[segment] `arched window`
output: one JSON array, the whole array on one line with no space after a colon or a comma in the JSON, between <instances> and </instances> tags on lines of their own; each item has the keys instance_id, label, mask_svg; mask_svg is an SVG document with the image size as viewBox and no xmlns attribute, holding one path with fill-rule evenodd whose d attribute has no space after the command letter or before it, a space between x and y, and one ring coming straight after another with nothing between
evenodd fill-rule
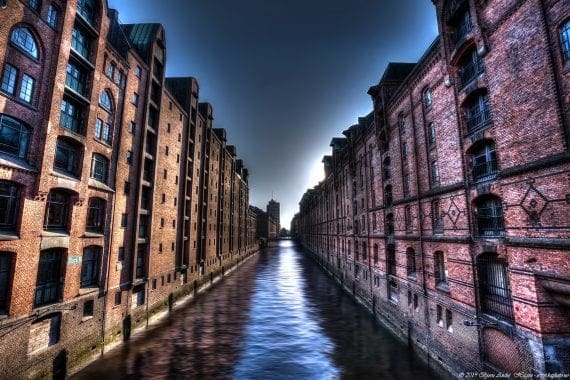
<instances>
[{"instance_id":1,"label":"arched window","mask_svg":"<svg viewBox=\"0 0 570 380\"><path fill-rule=\"evenodd\" d=\"M0 252L0 315L3 315L7 314L9 302L9 297L11 281L12 273L12 259L13 253L9 252Z\"/></svg>"},{"instance_id":2,"label":"arched window","mask_svg":"<svg viewBox=\"0 0 570 380\"><path fill-rule=\"evenodd\" d=\"M416 271L415 252L413 248L409 247L406 251L406 262L407 274L408 276L415 275Z\"/></svg>"},{"instance_id":3,"label":"arched window","mask_svg":"<svg viewBox=\"0 0 570 380\"><path fill-rule=\"evenodd\" d=\"M412 231L412 221L411 208L410 206L406 206L404 210L404 215L406 232L409 233L413 232Z\"/></svg>"},{"instance_id":4,"label":"arched window","mask_svg":"<svg viewBox=\"0 0 570 380\"><path fill-rule=\"evenodd\" d=\"M51 190L47 198L44 225L44 229L49 230L68 231L70 215L70 197L69 193L58 189Z\"/></svg>"},{"instance_id":5,"label":"arched window","mask_svg":"<svg viewBox=\"0 0 570 380\"><path fill-rule=\"evenodd\" d=\"M25 159L27 152L30 133L29 128L19 121L9 116L0 113L0 152L4 153L8 155L22 159Z\"/></svg>"},{"instance_id":6,"label":"arched window","mask_svg":"<svg viewBox=\"0 0 570 380\"><path fill-rule=\"evenodd\" d=\"M98 198L91 198L89 201L86 229L91 232L102 233L104 232L105 225L106 207L106 203L104 199Z\"/></svg>"},{"instance_id":7,"label":"arched window","mask_svg":"<svg viewBox=\"0 0 570 380\"><path fill-rule=\"evenodd\" d=\"M6 181L0 181L0 231L15 231L18 220L19 212L20 190L16 184Z\"/></svg>"},{"instance_id":8,"label":"arched window","mask_svg":"<svg viewBox=\"0 0 570 380\"><path fill-rule=\"evenodd\" d=\"M448 283L448 272L446 258L442 251L436 251L434 255L434 274L436 287L443 288L447 291Z\"/></svg>"},{"instance_id":9,"label":"arched window","mask_svg":"<svg viewBox=\"0 0 570 380\"><path fill-rule=\"evenodd\" d=\"M457 46L462 42L467 34L471 31L472 27L471 17L469 9L468 1L462 0L451 0L447 3L446 12L446 20L450 28L451 38L452 43Z\"/></svg>"},{"instance_id":10,"label":"arched window","mask_svg":"<svg viewBox=\"0 0 570 380\"><path fill-rule=\"evenodd\" d=\"M561 47L562 47L562 53L564 64L566 65L570 64L570 19L567 19L561 26L559 31Z\"/></svg>"},{"instance_id":11,"label":"arched window","mask_svg":"<svg viewBox=\"0 0 570 380\"><path fill-rule=\"evenodd\" d=\"M83 253L82 263L81 280L80 287L89 287L98 285L98 274L99 270L100 258L102 250L100 246L91 246L84 249L84 255Z\"/></svg>"},{"instance_id":12,"label":"arched window","mask_svg":"<svg viewBox=\"0 0 570 380\"><path fill-rule=\"evenodd\" d=\"M35 38L29 28L21 26L14 29L11 34L11 42L25 53L35 59L39 59L39 54L38 45Z\"/></svg>"},{"instance_id":13,"label":"arched window","mask_svg":"<svg viewBox=\"0 0 570 380\"><path fill-rule=\"evenodd\" d=\"M476 201L476 207L477 213L476 218L479 236L504 236L504 223L501 199L493 195L481 197Z\"/></svg>"},{"instance_id":14,"label":"arched window","mask_svg":"<svg viewBox=\"0 0 570 380\"><path fill-rule=\"evenodd\" d=\"M92 157L91 168L91 172L90 177L98 181L107 184L109 165L109 160L104 156L100 154L94 153Z\"/></svg>"},{"instance_id":15,"label":"arched window","mask_svg":"<svg viewBox=\"0 0 570 380\"><path fill-rule=\"evenodd\" d=\"M494 143L491 141L487 140L474 148L471 152L472 174L474 180L477 181L485 179L497 172L498 168L497 159Z\"/></svg>"},{"instance_id":16,"label":"arched window","mask_svg":"<svg viewBox=\"0 0 570 380\"><path fill-rule=\"evenodd\" d=\"M390 179L391 177L391 165L390 158L388 157L386 157L383 163L383 179L386 180Z\"/></svg>"},{"instance_id":17,"label":"arched window","mask_svg":"<svg viewBox=\"0 0 570 380\"><path fill-rule=\"evenodd\" d=\"M507 273L507 264L505 260L500 258L495 253L484 253L477 257L477 265L479 292L480 303L482 312L497 318L511 322L514 321L513 308Z\"/></svg>"},{"instance_id":18,"label":"arched window","mask_svg":"<svg viewBox=\"0 0 570 380\"><path fill-rule=\"evenodd\" d=\"M111 97L108 91L107 92L106 90L101 92L99 100L99 104L108 111L111 112L112 112L112 104Z\"/></svg>"},{"instance_id":19,"label":"arched window","mask_svg":"<svg viewBox=\"0 0 570 380\"><path fill-rule=\"evenodd\" d=\"M462 86L465 86L477 77L484 72L484 67L483 62L476 49L474 45L473 47L464 54L459 62L459 72Z\"/></svg>"},{"instance_id":20,"label":"arched window","mask_svg":"<svg viewBox=\"0 0 570 380\"><path fill-rule=\"evenodd\" d=\"M432 96L430 88L428 86L423 92L423 102L426 109L428 109L431 107L432 103Z\"/></svg>"}]
</instances>

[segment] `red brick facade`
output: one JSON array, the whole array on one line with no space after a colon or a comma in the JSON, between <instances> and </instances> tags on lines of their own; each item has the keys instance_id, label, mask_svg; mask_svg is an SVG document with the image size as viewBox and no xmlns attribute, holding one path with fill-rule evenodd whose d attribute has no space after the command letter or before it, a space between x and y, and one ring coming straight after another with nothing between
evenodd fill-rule
<instances>
[{"instance_id":1,"label":"red brick facade","mask_svg":"<svg viewBox=\"0 0 570 380\"><path fill-rule=\"evenodd\" d=\"M131 329L146 322L155 312L171 307L176 298L193 292L257 249L252 238L248 239L248 173L233 147L226 145L225 130L214 130L212 106L198 103L199 87L194 78L164 78L167 61L165 31L160 24L119 25L117 13L102 0L38 1L11 0L0 11L0 338L0 377L13 378L59 375L104 349L107 344L129 337Z\"/></svg>"},{"instance_id":2,"label":"red brick facade","mask_svg":"<svg viewBox=\"0 0 570 380\"><path fill-rule=\"evenodd\" d=\"M570 268L568 259L570 231L570 159L568 125L570 114L570 59L565 50L570 10L567 2L551 0L508 0L491 2L451 0L435 2L440 34L417 64L390 63L379 83L369 89L375 110L331 141L332 155L324 158L326 179L304 195L292 226L305 247L354 294L362 299L392 330L455 375L461 372L560 373L570 371Z\"/></svg>"}]
</instances>

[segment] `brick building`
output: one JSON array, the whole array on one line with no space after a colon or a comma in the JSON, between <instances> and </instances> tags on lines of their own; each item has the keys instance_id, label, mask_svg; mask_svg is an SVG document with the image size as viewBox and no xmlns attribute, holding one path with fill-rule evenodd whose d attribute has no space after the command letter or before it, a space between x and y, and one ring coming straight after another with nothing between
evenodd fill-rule
<instances>
[{"instance_id":1,"label":"brick building","mask_svg":"<svg viewBox=\"0 0 570 380\"><path fill-rule=\"evenodd\" d=\"M155 312L170 307L175 299L192 291L257 249L248 234L248 172L233 146L226 145L226 131L213 128L213 106L199 102L199 87L195 78L165 78L167 60L165 31L160 24L120 25L117 12L108 8L105 0L9 0L0 10L0 307L0 376L32 377L53 372L55 378L92 355L104 351L105 345L129 337L131 329L146 322Z\"/></svg>"},{"instance_id":2,"label":"brick building","mask_svg":"<svg viewBox=\"0 0 570 380\"><path fill-rule=\"evenodd\" d=\"M331 141L332 155L323 158L326 179L305 194L292 224L296 236L343 285L366 303L395 333L455 375L467 371L551 373L570 372L570 239L570 157L569 146L570 94L570 8L568 2L549 0L504 0L491 2L451 0L434 0L440 34L417 63L389 63L379 83L369 88L374 110Z\"/></svg>"}]
</instances>

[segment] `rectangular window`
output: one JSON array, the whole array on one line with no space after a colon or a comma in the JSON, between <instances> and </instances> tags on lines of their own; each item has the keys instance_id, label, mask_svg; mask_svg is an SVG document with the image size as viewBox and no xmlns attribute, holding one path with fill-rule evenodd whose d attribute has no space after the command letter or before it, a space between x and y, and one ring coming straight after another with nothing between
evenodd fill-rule
<instances>
[{"instance_id":1,"label":"rectangular window","mask_svg":"<svg viewBox=\"0 0 570 380\"><path fill-rule=\"evenodd\" d=\"M73 176L78 176L79 158L79 153L77 148L69 143L58 138L56 149L54 163L54 168L60 171Z\"/></svg>"},{"instance_id":2,"label":"rectangular window","mask_svg":"<svg viewBox=\"0 0 570 380\"><path fill-rule=\"evenodd\" d=\"M443 287L443 290L447 290L447 280L448 272L446 264L444 252L439 251L435 253L434 272L437 287Z\"/></svg>"},{"instance_id":3,"label":"rectangular window","mask_svg":"<svg viewBox=\"0 0 570 380\"><path fill-rule=\"evenodd\" d=\"M130 166L132 164L133 160L133 152L129 150L128 152L127 150L127 162Z\"/></svg>"},{"instance_id":4,"label":"rectangular window","mask_svg":"<svg viewBox=\"0 0 570 380\"><path fill-rule=\"evenodd\" d=\"M14 231L16 228L19 213L20 195L19 187L10 182L0 181L0 231Z\"/></svg>"},{"instance_id":5,"label":"rectangular window","mask_svg":"<svg viewBox=\"0 0 570 380\"><path fill-rule=\"evenodd\" d=\"M129 125L129 130L128 128L129 133L135 133L136 129L136 123L133 121L131 121Z\"/></svg>"},{"instance_id":6,"label":"rectangular window","mask_svg":"<svg viewBox=\"0 0 570 380\"><path fill-rule=\"evenodd\" d=\"M114 300L114 304L116 305L120 305L122 302L122 293L121 291L117 291L115 294Z\"/></svg>"},{"instance_id":7,"label":"rectangular window","mask_svg":"<svg viewBox=\"0 0 570 380\"><path fill-rule=\"evenodd\" d=\"M81 107L69 98L64 97L61 104L60 113L60 126L70 130L77 133L81 133L82 125L82 111Z\"/></svg>"},{"instance_id":8,"label":"rectangular window","mask_svg":"<svg viewBox=\"0 0 570 380\"><path fill-rule=\"evenodd\" d=\"M453 330L452 312L450 310L446 309L446 327L449 332L452 332Z\"/></svg>"},{"instance_id":9,"label":"rectangular window","mask_svg":"<svg viewBox=\"0 0 570 380\"><path fill-rule=\"evenodd\" d=\"M101 119L97 118L96 120L95 131L95 138L97 139L101 139L103 126L103 123Z\"/></svg>"},{"instance_id":10,"label":"rectangular window","mask_svg":"<svg viewBox=\"0 0 570 380\"><path fill-rule=\"evenodd\" d=\"M125 257L125 248L123 247L119 247L118 252L118 259L119 261L123 261Z\"/></svg>"},{"instance_id":11,"label":"rectangular window","mask_svg":"<svg viewBox=\"0 0 570 380\"><path fill-rule=\"evenodd\" d=\"M52 5L49 5L47 14L46 21L52 28L56 28L57 27L58 19L58 12L57 8Z\"/></svg>"},{"instance_id":12,"label":"rectangular window","mask_svg":"<svg viewBox=\"0 0 570 380\"><path fill-rule=\"evenodd\" d=\"M126 181L125 180L124 187L124 193L125 195L129 195L130 193L130 182Z\"/></svg>"},{"instance_id":13,"label":"rectangular window","mask_svg":"<svg viewBox=\"0 0 570 380\"><path fill-rule=\"evenodd\" d=\"M121 228L125 228L127 227L128 219L128 214L124 213L122 213L121 216Z\"/></svg>"},{"instance_id":14,"label":"rectangular window","mask_svg":"<svg viewBox=\"0 0 570 380\"><path fill-rule=\"evenodd\" d=\"M72 49L84 58L89 60L90 52L90 48L89 46L91 42L87 36L81 31L74 26L72 33L72 38L71 45Z\"/></svg>"},{"instance_id":15,"label":"rectangular window","mask_svg":"<svg viewBox=\"0 0 570 380\"><path fill-rule=\"evenodd\" d=\"M94 313L94 302L93 300L89 300L84 302L83 313L83 318L88 318L93 317Z\"/></svg>"},{"instance_id":16,"label":"rectangular window","mask_svg":"<svg viewBox=\"0 0 570 380\"><path fill-rule=\"evenodd\" d=\"M60 297L61 284L60 281L62 250L58 249L49 249L41 252L39 260L34 301L34 307L38 307L59 301Z\"/></svg>"},{"instance_id":17,"label":"rectangular window","mask_svg":"<svg viewBox=\"0 0 570 380\"><path fill-rule=\"evenodd\" d=\"M438 305L436 307L436 320L437 324L441 327L443 327L443 310L442 306Z\"/></svg>"},{"instance_id":18,"label":"rectangular window","mask_svg":"<svg viewBox=\"0 0 570 380\"><path fill-rule=\"evenodd\" d=\"M135 68L135 73L136 77L140 79L142 76L142 69L141 67L137 65L136 70Z\"/></svg>"},{"instance_id":19,"label":"rectangular window","mask_svg":"<svg viewBox=\"0 0 570 380\"><path fill-rule=\"evenodd\" d=\"M108 160L104 157L98 154L93 154L91 164L91 172L90 174L91 178L103 183L107 183L108 173Z\"/></svg>"},{"instance_id":20,"label":"rectangular window","mask_svg":"<svg viewBox=\"0 0 570 380\"><path fill-rule=\"evenodd\" d=\"M66 69L66 79L65 83L66 87L82 95L86 94L85 93L86 87L86 76L85 72L76 65L72 64L73 63L68 63Z\"/></svg>"},{"instance_id":21,"label":"rectangular window","mask_svg":"<svg viewBox=\"0 0 570 380\"><path fill-rule=\"evenodd\" d=\"M432 183L434 185L439 185L440 179L438 165L437 161L433 161L431 165Z\"/></svg>"},{"instance_id":22,"label":"rectangular window","mask_svg":"<svg viewBox=\"0 0 570 380\"><path fill-rule=\"evenodd\" d=\"M16 82L18 71L15 67L9 64L5 64L4 73L2 79L2 83L1 87L2 91L10 94L14 94Z\"/></svg>"},{"instance_id":23,"label":"rectangular window","mask_svg":"<svg viewBox=\"0 0 570 380\"><path fill-rule=\"evenodd\" d=\"M3 315L7 314L8 309L9 291L10 282L12 266L12 255L9 253L0 253L0 314Z\"/></svg>"},{"instance_id":24,"label":"rectangular window","mask_svg":"<svg viewBox=\"0 0 570 380\"><path fill-rule=\"evenodd\" d=\"M133 105L138 106L139 96L137 93L133 93L132 100L131 100Z\"/></svg>"},{"instance_id":25,"label":"rectangular window","mask_svg":"<svg viewBox=\"0 0 570 380\"><path fill-rule=\"evenodd\" d=\"M436 138L435 131L435 126L433 122L428 124L428 144L431 148L432 147L435 145Z\"/></svg>"}]
</instances>

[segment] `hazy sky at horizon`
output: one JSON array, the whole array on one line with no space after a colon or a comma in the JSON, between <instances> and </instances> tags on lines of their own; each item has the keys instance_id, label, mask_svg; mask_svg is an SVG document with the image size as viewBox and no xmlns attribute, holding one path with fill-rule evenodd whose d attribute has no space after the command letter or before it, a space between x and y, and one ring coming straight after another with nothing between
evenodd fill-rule
<instances>
[{"instance_id":1,"label":"hazy sky at horizon","mask_svg":"<svg viewBox=\"0 0 570 380\"><path fill-rule=\"evenodd\" d=\"M236 145L238 154L250 171L250 203L264 209L271 196L281 203L281 225L288 228L303 193L316 184L322 175L322 156L330 153L329 141L370 111L372 105L366 89L377 83L389 61L412 62L417 60L437 35L437 26L433 4L428 0L162 0L109 0L109 6L118 9L121 23L159 22L165 26L167 49L167 76L195 76L200 84L200 101L212 103L214 111L214 126L228 131L228 144Z\"/></svg>"}]
</instances>

